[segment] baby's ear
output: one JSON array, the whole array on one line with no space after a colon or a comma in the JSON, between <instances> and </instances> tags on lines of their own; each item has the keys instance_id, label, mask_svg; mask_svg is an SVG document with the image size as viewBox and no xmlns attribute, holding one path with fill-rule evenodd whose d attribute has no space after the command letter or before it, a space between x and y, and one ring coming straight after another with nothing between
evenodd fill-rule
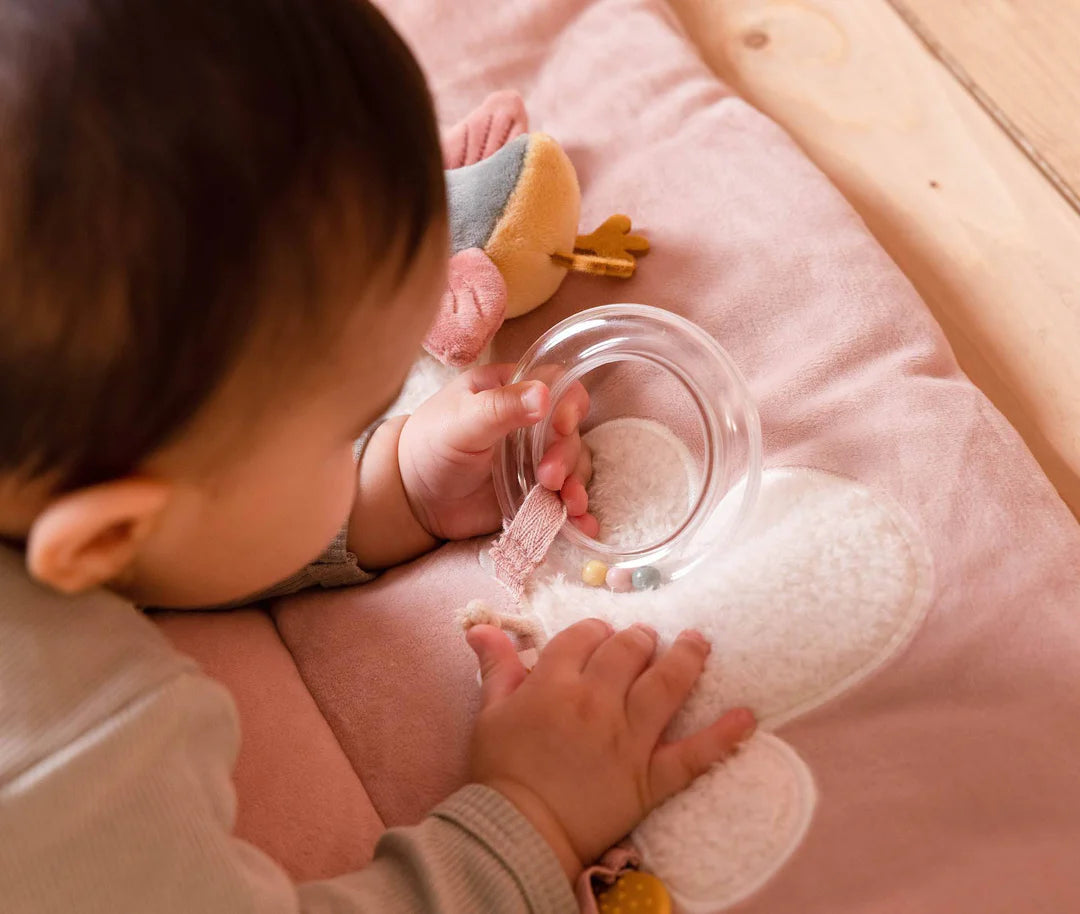
<instances>
[{"instance_id":1,"label":"baby's ear","mask_svg":"<svg viewBox=\"0 0 1080 914\"><path fill-rule=\"evenodd\" d=\"M28 537L27 554L28 570L34 578L63 593L80 593L120 578L129 567L169 501L172 489L168 483L132 478L102 484L57 496L35 520Z\"/></svg>"}]
</instances>

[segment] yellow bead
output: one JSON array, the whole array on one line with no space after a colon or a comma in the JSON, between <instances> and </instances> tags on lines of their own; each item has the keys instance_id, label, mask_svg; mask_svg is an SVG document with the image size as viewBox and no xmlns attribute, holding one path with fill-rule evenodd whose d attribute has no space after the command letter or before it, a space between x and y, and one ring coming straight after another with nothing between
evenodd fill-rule
<instances>
[{"instance_id":1,"label":"yellow bead","mask_svg":"<svg viewBox=\"0 0 1080 914\"><path fill-rule=\"evenodd\" d=\"M630 870L620 875L613 885L597 893L597 901L600 914L671 914L672 910L670 897L661 881L651 874Z\"/></svg>"},{"instance_id":2,"label":"yellow bead","mask_svg":"<svg viewBox=\"0 0 1080 914\"><path fill-rule=\"evenodd\" d=\"M582 579L584 583L592 587L600 587L605 584L608 568L606 564L597 560L593 560L586 563L582 570Z\"/></svg>"}]
</instances>

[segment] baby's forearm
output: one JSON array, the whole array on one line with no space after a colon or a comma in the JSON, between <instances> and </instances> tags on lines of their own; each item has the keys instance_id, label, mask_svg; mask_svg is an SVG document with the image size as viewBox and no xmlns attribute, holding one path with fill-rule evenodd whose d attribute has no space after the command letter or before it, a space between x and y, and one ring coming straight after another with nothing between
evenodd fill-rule
<instances>
[{"instance_id":1,"label":"baby's forearm","mask_svg":"<svg viewBox=\"0 0 1080 914\"><path fill-rule=\"evenodd\" d=\"M400 472L398 452L399 438L407 417L390 418L374 432L357 470L357 489L351 513L347 542L349 551L355 554L360 566L369 570L376 570L403 563L433 549L439 543L417 520L410 505Z\"/></svg>"}]
</instances>

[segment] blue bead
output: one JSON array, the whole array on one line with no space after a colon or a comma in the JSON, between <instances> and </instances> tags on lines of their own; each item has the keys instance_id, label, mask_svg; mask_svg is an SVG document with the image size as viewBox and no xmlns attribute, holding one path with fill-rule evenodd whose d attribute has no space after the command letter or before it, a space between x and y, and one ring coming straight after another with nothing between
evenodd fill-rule
<instances>
[{"instance_id":1,"label":"blue bead","mask_svg":"<svg viewBox=\"0 0 1080 914\"><path fill-rule=\"evenodd\" d=\"M634 570L632 574L632 584L635 590L641 591L655 589L661 586L662 580L660 572L656 569L650 566L643 566Z\"/></svg>"}]
</instances>

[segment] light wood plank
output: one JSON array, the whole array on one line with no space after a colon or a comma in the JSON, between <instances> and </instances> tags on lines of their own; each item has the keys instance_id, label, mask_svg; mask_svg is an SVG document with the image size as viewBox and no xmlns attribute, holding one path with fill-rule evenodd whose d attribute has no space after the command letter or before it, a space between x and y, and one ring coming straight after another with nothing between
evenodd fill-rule
<instances>
[{"instance_id":1,"label":"light wood plank","mask_svg":"<svg viewBox=\"0 0 1080 914\"><path fill-rule=\"evenodd\" d=\"M897 10L962 81L971 83L971 90L1059 186L1074 208L1080 210L1080 0L913 0L889 0Z\"/></svg>"},{"instance_id":2,"label":"light wood plank","mask_svg":"<svg viewBox=\"0 0 1080 914\"><path fill-rule=\"evenodd\" d=\"M851 201L876 236L915 284L945 330L963 368L1017 428L1075 514L1080 508L1080 218L992 119L933 56L884 0L671 0L716 72L751 102L782 124Z\"/></svg>"}]
</instances>

